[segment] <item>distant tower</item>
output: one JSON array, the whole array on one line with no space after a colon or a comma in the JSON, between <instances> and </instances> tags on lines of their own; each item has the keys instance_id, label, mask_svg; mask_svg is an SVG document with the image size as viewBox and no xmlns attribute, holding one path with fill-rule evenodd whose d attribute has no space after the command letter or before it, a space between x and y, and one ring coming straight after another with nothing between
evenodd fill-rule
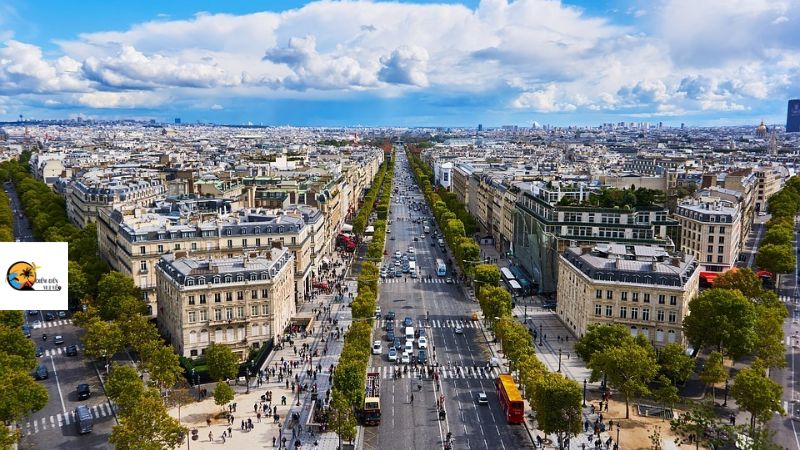
<instances>
[{"instance_id":1,"label":"distant tower","mask_svg":"<svg viewBox=\"0 0 800 450\"><path fill-rule=\"evenodd\" d=\"M180 125L181 123L181 118L175 118L174 120L174 124L176 125Z\"/></svg>"},{"instance_id":2,"label":"distant tower","mask_svg":"<svg viewBox=\"0 0 800 450\"><path fill-rule=\"evenodd\" d=\"M478 130L478 132L482 132L483 130L483 126L482 124L478 124L477 132Z\"/></svg>"},{"instance_id":3,"label":"distant tower","mask_svg":"<svg viewBox=\"0 0 800 450\"><path fill-rule=\"evenodd\" d=\"M762 120L760 124L756 129L756 136L760 138L766 138L768 133L768 129Z\"/></svg>"},{"instance_id":4,"label":"distant tower","mask_svg":"<svg viewBox=\"0 0 800 450\"><path fill-rule=\"evenodd\" d=\"M773 127L770 133L769 143L768 150L770 155L773 156L777 156L778 152L778 147L777 138L776 134L775 127Z\"/></svg>"},{"instance_id":5,"label":"distant tower","mask_svg":"<svg viewBox=\"0 0 800 450\"><path fill-rule=\"evenodd\" d=\"M792 99L794 100L789 100L788 105L787 112L786 131L787 133L800 132L800 99Z\"/></svg>"}]
</instances>

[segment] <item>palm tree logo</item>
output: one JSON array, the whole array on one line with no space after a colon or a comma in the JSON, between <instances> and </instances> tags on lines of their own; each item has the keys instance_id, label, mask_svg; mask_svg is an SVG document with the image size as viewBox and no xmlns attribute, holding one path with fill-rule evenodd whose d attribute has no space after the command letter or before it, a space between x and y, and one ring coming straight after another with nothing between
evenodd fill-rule
<instances>
[{"instance_id":1,"label":"palm tree logo","mask_svg":"<svg viewBox=\"0 0 800 450\"><path fill-rule=\"evenodd\" d=\"M39 267L32 263L22 261L14 263L10 266L7 272L7 280L10 286L16 290L34 290L33 286L36 281L36 272Z\"/></svg>"}]
</instances>

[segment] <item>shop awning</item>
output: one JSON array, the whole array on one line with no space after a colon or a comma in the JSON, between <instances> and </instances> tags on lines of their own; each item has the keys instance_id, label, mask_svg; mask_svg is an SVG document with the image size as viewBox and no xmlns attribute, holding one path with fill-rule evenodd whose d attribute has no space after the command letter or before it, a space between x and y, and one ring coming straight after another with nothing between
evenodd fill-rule
<instances>
[{"instance_id":1,"label":"shop awning","mask_svg":"<svg viewBox=\"0 0 800 450\"><path fill-rule=\"evenodd\" d=\"M354 227L350 224L344 223L342 226L341 231L344 232L352 232L353 228Z\"/></svg>"},{"instance_id":2,"label":"shop awning","mask_svg":"<svg viewBox=\"0 0 800 450\"><path fill-rule=\"evenodd\" d=\"M700 272L700 278L709 283L709 284L713 284L714 280L721 275L721 273L715 272Z\"/></svg>"}]
</instances>

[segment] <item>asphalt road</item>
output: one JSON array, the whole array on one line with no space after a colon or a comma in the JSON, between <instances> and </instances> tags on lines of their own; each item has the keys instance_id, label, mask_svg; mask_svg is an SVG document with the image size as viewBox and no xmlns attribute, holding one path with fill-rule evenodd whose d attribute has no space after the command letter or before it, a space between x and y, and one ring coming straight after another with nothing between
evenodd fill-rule
<instances>
[{"instance_id":1,"label":"asphalt road","mask_svg":"<svg viewBox=\"0 0 800 450\"><path fill-rule=\"evenodd\" d=\"M493 386L498 369L485 370L491 356L478 323L470 320L471 312L479 310L477 304L465 298L457 285L445 283L445 277L436 277L435 258L447 259L445 253L432 243L431 236L423 234L423 226L409 220L422 214L409 208L412 202L425 202L420 192L407 186L416 186L410 173L405 155L398 152L394 183L398 188L398 195L393 195L390 231L384 264L392 264L395 250L406 254L409 246L413 246L420 277L414 280L408 275L379 282L381 310L384 316L391 310L396 314L396 333L402 334L402 320L410 316L416 329L424 326L429 338L428 357L432 363L438 362L440 389L429 376L418 377L418 372L409 367L408 373L402 373L403 364L389 362L387 354L389 345L382 327L384 321L376 321L375 338L381 337L383 344L382 355L373 355L368 371L381 373L381 395L382 421L379 427L365 427L365 449L430 449L441 448L448 432L452 433L454 449L506 449L533 448L522 425L507 425ZM446 413L446 420L439 420L435 403L443 394ZM479 392L487 393L488 405L479 405L476 399ZM393 379L394 368L401 368L401 378ZM455 334L456 327L463 328L463 334ZM419 351L415 342L414 355Z\"/></svg>"},{"instance_id":2,"label":"asphalt road","mask_svg":"<svg viewBox=\"0 0 800 450\"><path fill-rule=\"evenodd\" d=\"M112 448L108 442L115 419L108 399L104 394L97 371L91 362L83 357L80 343L81 329L73 325L69 318L58 318L57 311L38 311L33 314L26 310L24 319L31 327L31 338L36 345L42 347L43 353L37 362L47 368L49 378L39 381L48 391L49 400L45 407L18 423L23 436L19 444L20 449L103 449ZM14 216L14 240L25 242L35 241L30 224L22 211L21 205L13 184L4 183ZM89 405L94 418L94 428L91 434L81 435L77 432L74 417L74 409L81 404ZM90 386L91 398L84 400L77 400L76 386L84 382ZM79 347L78 356L66 356L66 347L73 344ZM60 335L65 343L58 345L54 343L55 337ZM55 316L54 320L46 321L47 312ZM46 341L41 338L45 333L48 337Z\"/></svg>"}]
</instances>

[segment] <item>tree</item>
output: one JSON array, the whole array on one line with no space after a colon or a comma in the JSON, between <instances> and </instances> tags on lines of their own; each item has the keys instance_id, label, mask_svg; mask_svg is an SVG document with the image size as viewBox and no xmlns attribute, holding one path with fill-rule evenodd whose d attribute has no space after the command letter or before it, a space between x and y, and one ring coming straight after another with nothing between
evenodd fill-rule
<instances>
[{"instance_id":1,"label":"tree","mask_svg":"<svg viewBox=\"0 0 800 450\"><path fill-rule=\"evenodd\" d=\"M74 308L80 305L81 301L89 291L88 281L82 268L77 261L69 260L68 263L68 300L70 308Z\"/></svg>"},{"instance_id":2,"label":"tree","mask_svg":"<svg viewBox=\"0 0 800 450\"><path fill-rule=\"evenodd\" d=\"M766 367L762 361L756 359L751 367L742 369L736 376L731 391L731 395L736 401L738 406L751 414L750 429L754 429L757 422L765 423L770 420L774 413L785 414L782 405L782 386L766 376Z\"/></svg>"},{"instance_id":3,"label":"tree","mask_svg":"<svg viewBox=\"0 0 800 450\"><path fill-rule=\"evenodd\" d=\"M15 355L20 357L24 363L25 370L31 370L36 366L35 344L23 334L20 328L9 328L4 326L0 326L0 351L10 355Z\"/></svg>"},{"instance_id":4,"label":"tree","mask_svg":"<svg viewBox=\"0 0 800 450\"><path fill-rule=\"evenodd\" d=\"M663 375L658 378L658 383L659 387L652 391L653 398L662 405L665 409L677 402L681 400L677 388L670 379ZM666 414L662 414L662 419L666 419Z\"/></svg>"},{"instance_id":5,"label":"tree","mask_svg":"<svg viewBox=\"0 0 800 450\"><path fill-rule=\"evenodd\" d=\"M759 246L756 258L757 265L774 274L779 274L792 272L796 266L796 258L792 246L788 244L783 245L769 244Z\"/></svg>"},{"instance_id":6,"label":"tree","mask_svg":"<svg viewBox=\"0 0 800 450\"><path fill-rule=\"evenodd\" d=\"M144 393L145 387L137 371L134 367L118 364L114 364L108 377L105 388L108 397L114 401L123 413L136 407L140 398Z\"/></svg>"},{"instance_id":7,"label":"tree","mask_svg":"<svg viewBox=\"0 0 800 450\"><path fill-rule=\"evenodd\" d=\"M85 348L85 354L90 357L96 359L104 359L106 365L114 355L123 349L123 337L121 329L115 323L98 320L94 320L87 325L85 334L81 338Z\"/></svg>"},{"instance_id":8,"label":"tree","mask_svg":"<svg viewBox=\"0 0 800 450\"><path fill-rule=\"evenodd\" d=\"M557 434L560 449L562 448L565 439L578 434L581 430L582 416L582 389L574 380L568 379L557 373L547 372L541 382L537 384L535 388L534 401L532 405L536 411L537 428L547 434Z\"/></svg>"},{"instance_id":9,"label":"tree","mask_svg":"<svg viewBox=\"0 0 800 450\"><path fill-rule=\"evenodd\" d=\"M340 359L340 364L337 366L334 378L334 387L340 390L352 407L356 407L360 406L364 399L365 367L361 359L344 358L344 350Z\"/></svg>"},{"instance_id":10,"label":"tree","mask_svg":"<svg viewBox=\"0 0 800 450\"><path fill-rule=\"evenodd\" d=\"M496 264L476 264L473 269L475 282L480 286L499 286L500 280L500 271Z\"/></svg>"},{"instance_id":11,"label":"tree","mask_svg":"<svg viewBox=\"0 0 800 450\"><path fill-rule=\"evenodd\" d=\"M722 353L715 351L710 354L700 374L700 380L706 384L706 391L709 385L712 387L712 401L716 401L715 388L715 384L723 382L727 379L728 375L727 371L723 363L723 357Z\"/></svg>"},{"instance_id":12,"label":"tree","mask_svg":"<svg viewBox=\"0 0 800 450\"><path fill-rule=\"evenodd\" d=\"M695 363L693 359L685 353L681 345L677 343L669 343L658 353L659 372L668 378L674 384L685 381L691 374L694 369Z\"/></svg>"},{"instance_id":13,"label":"tree","mask_svg":"<svg viewBox=\"0 0 800 450\"><path fill-rule=\"evenodd\" d=\"M762 282L756 274L749 268L735 268L724 273L714 280L714 287L722 289L732 289L739 290L747 299L754 299L759 297L763 294L764 290L762 286Z\"/></svg>"},{"instance_id":14,"label":"tree","mask_svg":"<svg viewBox=\"0 0 800 450\"><path fill-rule=\"evenodd\" d=\"M208 368L209 375L211 379L216 381L232 379L236 377L238 373L240 359L227 346L219 344L213 343L206 349L205 357Z\"/></svg>"},{"instance_id":15,"label":"tree","mask_svg":"<svg viewBox=\"0 0 800 450\"><path fill-rule=\"evenodd\" d=\"M712 435L706 432L718 427L715 413L708 405L700 404L695 404L692 409L671 420L671 430L677 434L675 442L678 445L694 442L697 450L699 450L702 444L705 448L710 443Z\"/></svg>"},{"instance_id":16,"label":"tree","mask_svg":"<svg viewBox=\"0 0 800 450\"><path fill-rule=\"evenodd\" d=\"M786 363L786 352L784 344L783 322L787 315L787 310L782 304L775 307L771 307L756 305L757 314L754 328L757 338L755 349L755 355L762 360L768 369L785 367Z\"/></svg>"},{"instance_id":17,"label":"tree","mask_svg":"<svg viewBox=\"0 0 800 450\"><path fill-rule=\"evenodd\" d=\"M145 311L145 306L141 299L141 295L138 288L133 284L133 279L119 272L111 272L101 277L97 286L98 293L95 302L101 317L105 320L111 320L116 319L125 314L143 314Z\"/></svg>"},{"instance_id":18,"label":"tree","mask_svg":"<svg viewBox=\"0 0 800 450\"><path fill-rule=\"evenodd\" d=\"M24 323L24 317L22 311L12 310L7 310L3 311L0 311L0 326L5 326L11 329L20 329Z\"/></svg>"},{"instance_id":19,"label":"tree","mask_svg":"<svg viewBox=\"0 0 800 450\"><path fill-rule=\"evenodd\" d=\"M137 314L123 316L116 321L122 332L124 338L124 342L140 353L144 346L152 342L160 342L160 338L157 330L146 316Z\"/></svg>"},{"instance_id":20,"label":"tree","mask_svg":"<svg viewBox=\"0 0 800 450\"><path fill-rule=\"evenodd\" d=\"M147 389L137 403L136 407L128 410L119 416L119 424L113 427L109 442L115 445L115 448L122 450L158 450L175 448L183 442L187 429L181 426L176 419L168 415L158 390L154 389Z\"/></svg>"},{"instance_id":21,"label":"tree","mask_svg":"<svg viewBox=\"0 0 800 450\"><path fill-rule=\"evenodd\" d=\"M334 388L331 395L330 410L328 425L337 435L339 439L339 446L341 449L341 440L352 441L356 436L356 428L357 424L353 408L344 394L336 388Z\"/></svg>"},{"instance_id":22,"label":"tree","mask_svg":"<svg viewBox=\"0 0 800 450\"><path fill-rule=\"evenodd\" d=\"M638 345L632 341L619 347L611 347L594 354L589 363L589 367L594 371L602 372L607 375L609 383L622 393L625 397L626 407L626 418L629 418L629 403L632 396L637 395L645 395L649 393L648 384L656 375L658 368L657 363L651 351Z\"/></svg>"},{"instance_id":23,"label":"tree","mask_svg":"<svg viewBox=\"0 0 800 450\"><path fill-rule=\"evenodd\" d=\"M0 422L21 420L25 416L35 411L41 410L48 403L48 392L42 385L36 382L27 370L21 370L14 364L10 365L6 364L8 358L19 360L19 356L10 356L0 352Z\"/></svg>"},{"instance_id":24,"label":"tree","mask_svg":"<svg viewBox=\"0 0 800 450\"><path fill-rule=\"evenodd\" d=\"M703 347L709 347L735 359L739 358L750 353L757 339L753 327L755 323L755 306L738 291L717 288L707 290L691 300L689 304L690 315L684 318L683 326L686 337L693 346L696 352Z\"/></svg>"},{"instance_id":25,"label":"tree","mask_svg":"<svg viewBox=\"0 0 800 450\"><path fill-rule=\"evenodd\" d=\"M633 342L629 329L625 325L619 324L589 324L585 333L575 344L574 348L576 353L584 362L588 363L594 354L609 348L618 347ZM591 377L592 381L597 381L600 377L600 372L593 371Z\"/></svg>"},{"instance_id":26,"label":"tree","mask_svg":"<svg viewBox=\"0 0 800 450\"><path fill-rule=\"evenodd\" d=\"M770 227L765 234L760 244L761 245L773 244L776 245L790 245L793 238L793 227L781 226L777 226L775 227Z\"/></svg>"},{"instance_id":27,"label":"tree","mask_svg":"<svg viewBox=\"0 0 800 450\"><path fill-rule=\"evenodd\" d=\"M213 394L216 405L223 407L234 399L234 391L226 382L222 381L218 381Z\"/></svg>"},{"instance_id":28,"label":"tree","mask_svg":"<svg viewBox=\"0 0 800 450\"><path fill-rule=\"evenodd\" d=\"M142 360L142 365L148 372L150 376L150 380L156 383L159 387L168 389L172 387L182 378L183 370L180 365L179 358L172 350L172 348L164 345L159 341L153 341L141 347L139 353Z\"/></svg>"},{"instance_id":29,"label":"tree","mask_svg":"<svg viewBox=\"0 0 800 450\"><path fill-rule=\"evenodd\" d=\"M502 317L510 315L512 310L512 298L509 292L499 287L493 286L483 286L478 292L479 303L484 315L488 320L493 321L495 317Z\"/></svg>"}]
</instances>

